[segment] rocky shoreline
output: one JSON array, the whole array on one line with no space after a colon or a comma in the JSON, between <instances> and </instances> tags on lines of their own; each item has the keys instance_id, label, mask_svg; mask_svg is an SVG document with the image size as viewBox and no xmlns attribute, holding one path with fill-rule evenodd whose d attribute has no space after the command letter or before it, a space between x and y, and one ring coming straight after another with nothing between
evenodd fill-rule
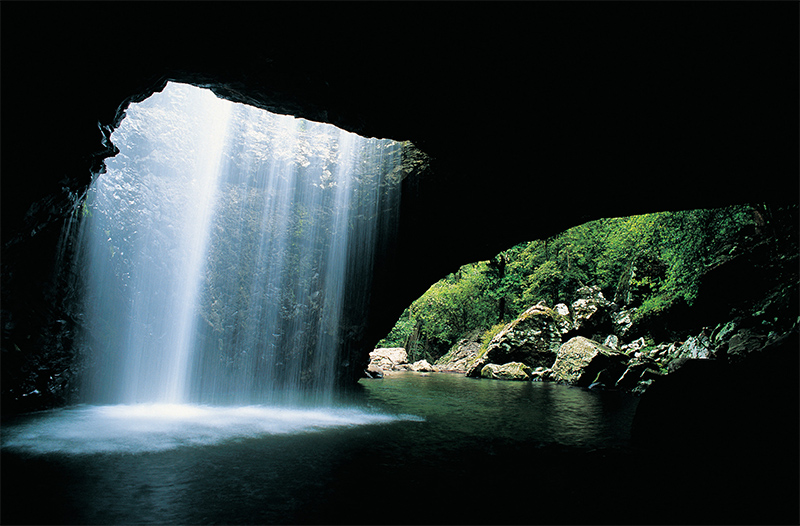
<instances>
[{"instance_id":1,"label":"rocky shoreline","mask_svg":"<svg viewBox=\"0 0 800 526\"><path fill-rule=\"evenodd\" d=\"M768 257L770 247L763 243L735 252L705 274L698 299L692 307L680 303L645 319L635 316L641 297L635 285L658 269L643 258L633 262L614 292L614 300L608 300L597 286L583 286L575 292L573 301L552 306L539 302L505 325L487 343L478 332L461 340L446 354L431 364L424 360L409 363L404 348L377 349L370 353L371 360L364 376L378 379L391 371L455 372L476 378L523 381L549 381L595 389L617 389L640 395L655 383L675 373L690 363L701 361L723 366L735 365L798 332L800 318L797 314L798 282L797 255L775 259ZM741 295L734 294L737 287L743 290Z\"/></svg>"}]
</instances>

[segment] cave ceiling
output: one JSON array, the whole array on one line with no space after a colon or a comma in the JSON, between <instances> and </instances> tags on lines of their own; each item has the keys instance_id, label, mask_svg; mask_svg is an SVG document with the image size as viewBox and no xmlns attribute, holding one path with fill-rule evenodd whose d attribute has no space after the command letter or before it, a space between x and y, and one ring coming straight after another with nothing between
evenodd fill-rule
<instances>
[{"instance_id":1,"label":"cave ceiling","mask_svg":"<svg viewBox=\"0 0 800 526\"><path fill-rule=\"evenodd\" d=\"M796 202L798 197L798 3L235 3L21 3L2 4L2 228L4 244L29 229L32 211L53 219L60 212L31 206L65 190L80 192L113 150L104 146L101 129L111 130L130 101L141 100L170 80L208 87L228 99L339 126L362 135L411 141L431 157L431 172L405 197L397 264L429 268L415 286L403 289L400 304L461 262L485 258L514 243L548 235L598 217L759 201ZM398 294L402 280L384 291Z\"/></svg>"}]
</instances>

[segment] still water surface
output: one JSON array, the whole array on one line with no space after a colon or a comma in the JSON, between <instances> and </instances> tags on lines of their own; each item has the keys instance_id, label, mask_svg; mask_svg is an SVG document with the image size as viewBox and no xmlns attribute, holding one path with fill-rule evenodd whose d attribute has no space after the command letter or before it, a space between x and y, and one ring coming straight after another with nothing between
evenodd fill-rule
<instances>
[{"instance_id":1,"label":"still water surface","mask_svg":"<svg viewBox=\"0 0 800 526\"><path fill-rule=\"evenodd\" d=\"M2 523L157 524L377 523L530 522L534 519L571 518L555 509L592 478L592 465L609 452L626 450L637 399L618 392L599 392L546 383L524 383L469 379L453 374L400 373L381 380L363 380L345 407L323 412L300 409L288 411L259 407L231 409L227 416L202 407L193 409L196 419L183 412L176 420L143 420L141 408L133 408L113 426L97 417L97 408L79 408L31 415L2 423ZM518 503L500 516L481 507L489 500ZM546 506L551 515L534 512Z\"/></svg>"}]
</instances>

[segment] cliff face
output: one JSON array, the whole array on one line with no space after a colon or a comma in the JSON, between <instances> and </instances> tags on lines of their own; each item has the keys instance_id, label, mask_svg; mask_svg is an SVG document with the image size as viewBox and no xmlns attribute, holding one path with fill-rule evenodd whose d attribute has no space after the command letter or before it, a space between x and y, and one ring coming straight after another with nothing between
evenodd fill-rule
<instances>
[{"instance_id":1,"label":"cliff face","mask_svg":"<svg viewBox=\"0 0 800 526\"><path fill-rule=\"evenodd\" d=\"M4 328L4 346L40 338L45 326L55 335L64 313L52 312L58 237L74 196L81 193L115 148L104 138L120 120L128 103L145 98L171 80L207 87L228 99L339 126L363 135L411 141L431 158L428 167L405 181L399 237L380 259L372 291L375 304L371 317L352 339L350 359L343 362L342 379L359 375L373 343L389 329L399 313L432 282L462 263L485 258L516 242L543 237L590 219L672 209L711 207L750 201L795 202L798 194L797 4L619 5L515 4L450 6L361 4L46 4L5 3L2 7L2 217L4 318L15 321Z\"/></svg>"}]
</instances>

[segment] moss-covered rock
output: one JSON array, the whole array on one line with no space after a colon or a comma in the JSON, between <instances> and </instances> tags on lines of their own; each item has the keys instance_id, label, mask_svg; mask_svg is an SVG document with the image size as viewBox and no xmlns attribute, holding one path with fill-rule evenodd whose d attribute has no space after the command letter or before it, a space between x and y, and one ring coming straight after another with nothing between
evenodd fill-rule
<instances>
[{"instance_id":1,"label":"moss-covered rock","mask_svg":"<svg viewBox=\"0 0 800 526\"><path fill-rule=\"evenodd\" d=\"M481 348L481 344L479 336L477 334L472 337L462 339L458 341L456 345L452 347L448 353L438 359L434 364L440 371L466 372L468 367L468 363L475 360Z\"/></svg>"},{"instance_id":2,"label":"moss-covered rock","mask_svg":"<svg viewBox=\"0 0 800 526\"><path fill-rule=\"evenodd\" d=\"M524 364L517 362L511 362L502 365L492 364L486 364L482 369L480 375L483 378L506 380L517 380L526 381L531 380L532 369Z\"/></svg>"},{"instance_id":3,"label":"moss-covered rock","mask_svg":"<svg viewBox=\"0 0 800 526\"><path fill-rule=\"evenodd\" d=\"M560 348L552 368L552 376L554 380L580 386L588 386L596 379L601 371L606 370L605 376L618 378L626 369L627 356L623 353L610 348L593 340L578 336L563 344Z\"/></svg>"},{"instance_id":4,"label":"moss-covered rock","mask_svg":"<svg viewBox=\"0 0 800 526\"><path fill-rule=\"evenodd\" d=\"M468 364L467 376L477 377L481 375L481 371L486 364L505 364L511 362L519 362L531 368L540 367L548 367L552 365L561 342L561 332L559 327L560 315L552 309L540 303L531 307L516 319L507 325L493 337L484 351Z\"/></svg>"}]
</instances>

